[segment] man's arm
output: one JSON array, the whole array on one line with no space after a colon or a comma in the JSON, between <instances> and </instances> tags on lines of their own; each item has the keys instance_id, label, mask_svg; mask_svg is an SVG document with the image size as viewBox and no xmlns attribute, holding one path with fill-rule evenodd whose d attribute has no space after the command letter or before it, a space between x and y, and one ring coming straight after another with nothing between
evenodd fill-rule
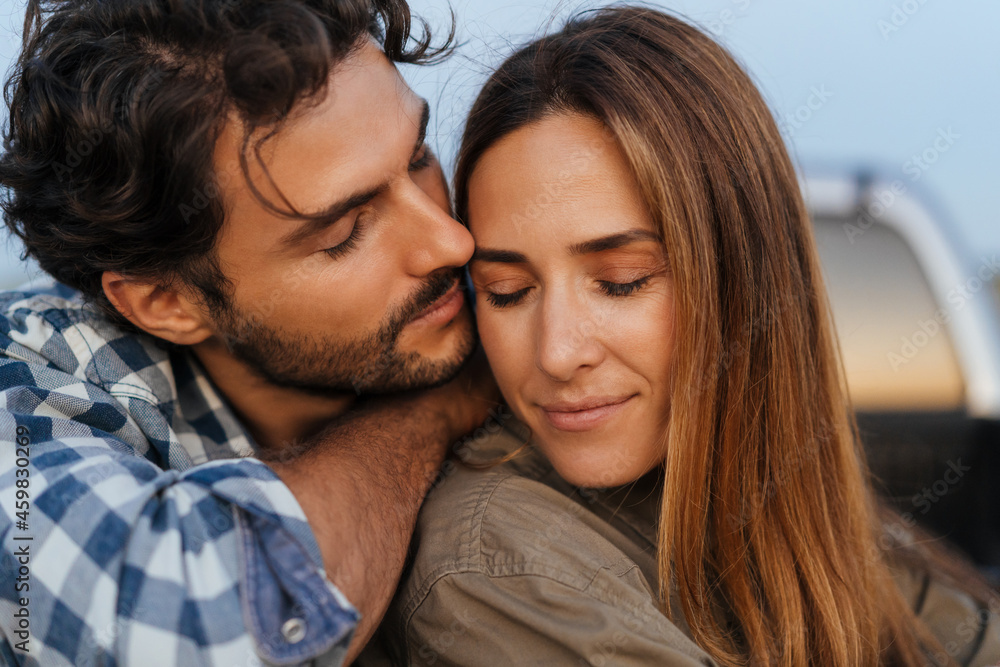
<instances>
[{"instance_id":1,"label":"man's arm","mask_svg":"<svg viewBox=\"0 0 1000 667\"><path fill-rule=\"evenodd\" d=\"M444 390L362 410L325 432L312 450L291 462L266 464L254 459L224 459L179 472L161 469L129 450L130 445L92 424L54 416L63 401L68 412L77 396L46 392L47 416L29 415L15 404L36 394L24 388L2 392L8 408L0 411L0 654L23 658L44 650L54 664L74 664L101 656L141 664L152 655L176 664L241 664L258 655L270 661L324 657L348 662L360 651L384 613L399 577L418 508L452 436L474 426L478 418L455 408L455 395L443 409ZM108 402L88 412L100 421L126 423ZM364 614L360 626L352 604Z\"/></svg>"},{"instance_id":2,"label":"man's arm","mask_svg":"<svg viewBox=\"0 0 1000 667\"><path fill-rule=\"evenodd\" d=\"M243 664L259 656L269 661L343 660L358 617L353 607L323 573L325 561L373 622L383 612L382 593L368 594L366 582L351 572L364 572L364 555L382 548L376 533L392 525L390 543L404 543L413 527L404 503L386 502L409 518L397 524L392 517L367 513L346 487L327 496L332 513L345 519L313 531L296 496L267 465L256 459L227 459L187 468L173 457L184 452L159 409L123 384L127 396L111 397L102 387L62 371L26 347L6 340L7 357L0 360L0 662L45 653L47 664L74 664L98 658L143 664L150 656L175 664ZM378 465L371 452L401 452L397 471L423 460L425 481L446 447L448 429L433 415L446 394L445 420L454 430L465 413L451 404L458 400L452 389L442 389L380 412L363 412L327 433L330 447L354 453L342 459L344 484L363 487L366 472L379 483L405 487L405 474L392 481L365 465ZM414 432L394 432L388 427L397 413L396 427ZM393 584L372 577L390 593ZM310 505L302 483L297 493ZM416 505L420 500L398 491ZM412 490L421 486L415 473Z\"/></svg>"},{"instance_id":3,"label":"man's arm","mask_svg":"<svg viewBox=\"0 0 1000 667\"><path fill-rule=\"evenodd\" d=\"M301 504L319 544L328 577L362 614L344 663L354 659L372 635L388 607L402 571L420 505L436 475L448 446L486 419L488 409L496 405L496 388L480 360L459 377L444 387L416 395L385 401L352 412L316 438L312 447L291 460L269 462Z\"/></svg>"}]
</instances>

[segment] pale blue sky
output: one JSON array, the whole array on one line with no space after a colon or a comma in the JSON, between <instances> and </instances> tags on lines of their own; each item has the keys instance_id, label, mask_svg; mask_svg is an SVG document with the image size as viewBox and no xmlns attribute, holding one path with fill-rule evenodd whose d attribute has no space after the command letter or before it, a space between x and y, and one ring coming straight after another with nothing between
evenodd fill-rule
<instances>
[{"instance_id":1,"label":"pale blue sky","mask_svg":"<svg viewBox=\"0 0 1000 667\"><path fill-rule=\"evenodd\" d=\"M901 178L912 190L930 198L954 225L970 254L1000 251L1000 187L995 182L1000 141L1000 43L995 33L1000 21L1000 3L983 0L893 0L841 0L835 3L810 0L692 0L646 3L684 14L716 35L751 72L778 118L793 118L783 124L791 147L800 164L853 169L863 165L875 166L891 178ZM414 86L436 104L437 142L444 162L450 167L464 115L489 69L519 44L538 34L542 27L582 7L600 6L600 2L517 2L505 0L453 0L463 46L457 58L434 70L406 70ZM924 170L909 160L932 147L940 132L951 128L951 146ZM411 7L439 27L446 22L447 4L434 0L413 0ZM813 112L800 109L816 91L828 98ZM797 110L807 121L793 120Z\"/></svg>"},{"instance_id":2,"label":"pale blue sky","mask_svg":"<svg viewBox=\"0 0 1000 667\"><path fill-rule=\"evenodd\" d=\"M841 0L835 3L812 0L681 0L651 3L684 14L714 33L749 68L779 118L809 117L784 124L793 152L801 163L853 168L872 164L893 178L901 178L933 199L957 228L968 250L976 255L1000 250L1000 188L994 181L1000 142L1000 41L995 34L1000 21L1000 3L983 0ZM432 140L449 168L465 113L489 69L518 45L574 10L602 3L557 1L453 0L463 46L451 61L435 68L405 68L413 86L433 102L435 114ZM24 4L17 0L0 0L0 63L5 71L17 49ZM939 132L951 129L952 143L925 171L907 161L933 146ZM440 0L412 0L413 10L439 28L446 23L448 4ZM808 113L800 109L817 90L827 99Z\"/></svg>"}]
</instances>

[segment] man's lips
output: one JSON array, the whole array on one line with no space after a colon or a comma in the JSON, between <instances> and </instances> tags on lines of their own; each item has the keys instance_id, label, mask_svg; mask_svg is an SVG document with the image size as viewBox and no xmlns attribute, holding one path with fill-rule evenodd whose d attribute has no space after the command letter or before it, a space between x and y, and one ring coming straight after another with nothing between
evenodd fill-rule
<instances>
[{"instance_id":1,"label":"man's lips","mask_svg":"<svg viewBox=\"0 0 1000 667\"><path fill-rule=\"evenodd\" d=\"M605 423L622 412L636 395L632 394L625 396L615 396L593 397L576 401L565 401L555 402L539 406L550 424L558 430L574 432L590 430Z\"/></svg>"},{"instance_id":2,"label":"man's lips","mask_svg":"<svg viewBox=\"0 0 1000 667\"><path fill-rule=\"evenodd\" d=\"M456 280L455 284L448 291L415 317L410 323L422 326L439 326L450 322L460 311L464 304L464 294L460 287L460 283Z\"/></svg>"}]
</instances>

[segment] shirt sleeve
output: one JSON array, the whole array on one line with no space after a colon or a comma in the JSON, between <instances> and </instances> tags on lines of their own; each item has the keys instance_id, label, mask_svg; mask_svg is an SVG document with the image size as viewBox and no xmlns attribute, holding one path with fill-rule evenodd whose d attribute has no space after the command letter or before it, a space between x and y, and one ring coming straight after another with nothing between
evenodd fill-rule
<instances>
[{"instance_id":1,"label":"shirt sleeve","mask_svg":"<svg viewBox=\"0 0 1000 667\"><path fill-rule=\"evenodd\" d=\"M4 359L0 365L0 477L0 662L55 665L102 664L296 664L313 660L325 665L341 663L359 614L325 577L318 547L297 500L267 465L253 459L229 459L196 466L183 472L162 468L138 451L135 439L127 436L129 415L109 395L105 401L89 383L44 389L18 375L27 373L24 362Z\"/></svg>"},{"instance_id":2,"label":"shirt sleeve","mask_svg":"<svg viewBox=\"0 0 1000 667\"><path fill-rule=\"evenodd\" d=\"M996 605L984 605L965 592L926 570L923 565L900 563L893 570L898 586L918 617L938 640L940 647L936 652L932 652L931 658L939 664L946 664L949 659L965 667L985 667L1000 665L1000 617Z\"/></svg>"},{"instance_id":3,"label":"shirt sleeve","mask_svg":"<svg viewBox=\"0 0 1000 667\"><path fill-rule=\"evenodd\" d=\"M582 591L559 580L541 575L492 576L479 572L450 573L437 580L408 620L406 634L408 655L405 664L441 667L510 664L585 665L627 667L703 667L715 663L684 648L691 642L653 606L652 601L644 602L631 595L630 587L619 584L615 573L603 570L593 584L603 592ZM624 595L615 601L616 589Z\"/></svg>"}]
</instances>

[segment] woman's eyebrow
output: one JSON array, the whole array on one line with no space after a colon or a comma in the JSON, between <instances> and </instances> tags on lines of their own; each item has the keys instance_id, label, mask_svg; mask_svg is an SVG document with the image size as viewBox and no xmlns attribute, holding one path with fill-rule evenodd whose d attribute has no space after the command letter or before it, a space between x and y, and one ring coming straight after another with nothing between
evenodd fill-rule
<instances>
[{"instance_id":1,"label":"woman's eyebrow","mask_svg":"<svg viewBox=\"0 0 1000 667\"><path fill-rule=\"evenodd\" d=\"M524 254L515 251L476 247L473 255L470 261L478 261L515 264L516 263L527 263L527 258Z\"/></svg>"},{"instance_id":2,"label":"woman's eyebrow","mask_svg":"<svg viewBox=\"0 0 1000 667\"><path fill-rule=\"evenodd\" d=\"M618 233L578 243L570 246L569 251L571 255L590 254L620 248L637 241L660 241L659 236L651 231L643 229L633 229L625 232ZM482 247L477 247L470 261L477 261L512 264L529 262L525 254L516 251Z\"/></svg>"},{"instance_id":3,"label":"woman's eyebrow","mask_svg":"<svg viewBox=\"0 0 1000 667\"><path fill-rule=\"evenodd\" d=\"M659 236L652 231L638 228L579 243L570 246L570 255L579 255L595 253L620 248L633 242L646 240L659 241Z\"/></svg>"}]
</instances>

